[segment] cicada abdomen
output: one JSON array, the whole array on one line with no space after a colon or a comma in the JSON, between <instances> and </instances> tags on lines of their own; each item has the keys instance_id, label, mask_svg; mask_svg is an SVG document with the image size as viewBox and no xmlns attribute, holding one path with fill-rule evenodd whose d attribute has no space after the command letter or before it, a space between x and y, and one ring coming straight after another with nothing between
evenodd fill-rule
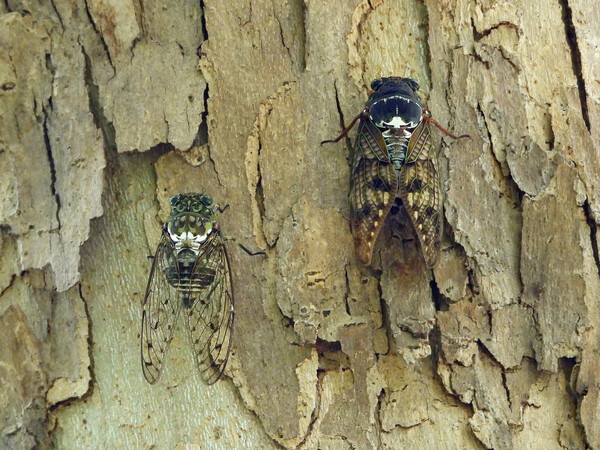
<instances>
[{"instance_id":1,"label":"cicada abdomen","mask_svg":"<svg viewBox=\"0 0 600 450\"><path fill-rule=\"evenodd\" d=\"M179 315L183 314L198 368L203 379L209 384L213 384L221 377L229 357L234 313L229 265L222 235L215 218L218 207L212 204L212 199L206 194L187 193L171 197L172 211L163 231L154 259L143 304L141 339L141 356L142 368L145 379L152 384L159 379L167 352Z\"/></svg>"},{"instance_id":2,"label":"cicada abdomen","mask_svg":"<svg viewBox=\"0 0 600 450\"><path fill-rule=\"evenodd\" d=\"M371 85L372 92L364 109L342 133L336 140L323 142L337 142L360 120L352 158L350 192L351 216L351 225L357 260L366 266L371 263L375 242L383 224L396 198L400 198L411 219L421 245L427 267L434 265L438 253L442 228L442 199L436 153L431 139L430 124L437 126L442 132L456 139L469 136L455 136L440 126L429 114L416 91L420 88L417 82L409 78L389 77L374 80Z\"/></svg>"}]
</instances>

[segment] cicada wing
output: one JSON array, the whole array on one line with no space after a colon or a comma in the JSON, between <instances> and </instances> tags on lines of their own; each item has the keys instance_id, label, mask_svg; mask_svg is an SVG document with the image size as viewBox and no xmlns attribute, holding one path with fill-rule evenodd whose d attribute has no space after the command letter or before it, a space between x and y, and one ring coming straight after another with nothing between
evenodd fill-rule
<instances>
[{"instance_id":1,"label":"cicada wing","mask_svg":"<svg viewBox=\"0 0 600 450\"><path fill-rule=\"evenodd\" d=\"M352 167L350 192L351 214L351 227L354 241L357 260L363 264L367 265L371 264L373 249L378 235L395 199L398 187L398 181L395 169L390 159L383 136L379 130L369 118L361 118L355 143Z\"/></svg>"},{"instance_id":2,"label":"cicada wing","mask_svg":"<svg viewBox=\"0 0 600 450\"><path fill-rule=\"evenodd\" d=\"M424 120L414 131L408 144L407 153L404 164L400 172L398 193L402 200L403 204L409 215L419 239L427 267L432 267L435 263L438 255L443 223L442 199L437 161L437 156L434 151L429 125Z\"/></svg>"},{"instance_id":3,"label":"cicada wing","mask_svg":"<svg viewBox=\"0 0 600 450\"><path fill-rule=\"evenodd\" d=\"M202 377L208 385L213 384L221 378L229 357L233 327L233 297L228 260L223 240L218 230L214 230L210 237L202 246L192 274L191 283L196 285L189 288L190 306L184 310L196 363Z\"/></svg>"},{"instance_id":4,"label":"cicada wing","mask_svg":"<svg viewBox=\"0 0 600 450\"><path fill-rule=\"evenodd\" d=\"M178 291L168 283L167 277L178 277L178 266L172 242L167 233L164 232L158 246L153 262L143 303L141 334L141 359L143 374L145 378L150 384L154 384L159 378L163 367L163 363L174 331L181 306Z\"/></svg>"}]
</instances>

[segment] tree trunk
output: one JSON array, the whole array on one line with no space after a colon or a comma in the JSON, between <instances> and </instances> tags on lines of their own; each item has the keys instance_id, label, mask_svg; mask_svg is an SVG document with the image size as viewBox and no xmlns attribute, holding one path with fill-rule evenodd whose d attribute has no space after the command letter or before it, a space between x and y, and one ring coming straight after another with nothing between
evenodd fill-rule
<instances>
[{"instance_id":1,"label":"tree trunk","mask_svg":"<svg viewBox=\"0 0 600 450\"><path fill-rule=\"evenodd\" d=\"M0 6L0 446L10 448L183 448L188 445L206 448L600 448L600 325L597 226L600 221L600 43L600 13L594 1L386 0L207 0L203 1L5 0ZM321 147L321 140L333 138L363 109L371 79L391 75L412 77L420 83L422 99L439 123L470 140L452 141L433 128L444 190L445 225L439 260L432 270L426 269L416 236L403 209L388 219L377 241L371 267L357 264L349 224L349 163L352 140ZM234 348L223 380L210 387L201 382L181 323L176 331L160 381L154 386L143 381L139 353L141 306L153 254L174 193L205 192L227 209L218 216L224 234L267 256L248 256L232 242L227 243L235 295Z\"/></svg>"}]
</instances>

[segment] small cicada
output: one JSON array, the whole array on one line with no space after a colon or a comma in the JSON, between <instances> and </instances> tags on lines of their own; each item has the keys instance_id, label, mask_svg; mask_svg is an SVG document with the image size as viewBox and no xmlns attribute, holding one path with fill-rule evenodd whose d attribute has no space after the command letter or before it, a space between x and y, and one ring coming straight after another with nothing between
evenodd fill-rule
<instances>
[{"instance_id":1,"label":"small cicada","mask_svg":"<svg viewBox=\"0 0 600 450\"><path fill-rule=\"evenodd\" d=\"M431 138L430 123L434 125L447 135L455 139L464 138L468 135L457 137L440 126L425 108L418 94L419 84L410 78L389 77L374 80L371 85L372 92L364 109L336 139L322 142L337 142L344 137L360 118L360 122L355 143L351 171L351 186L349 195L351 206L351 227L354 240L357 260L366 265L371 263L374 245L383 223L398 196L408 213L418 236L427 266L433 266L438 252L442 228L442 201L437 159Z\"/></svg>"},{"instance_id":2,"label":"small cicada","mask_svg":"<svg viewBox=\"0 0 600 450\"><path fill-rule=\"evenodd\" d=\"M174 196L170 200L172 209L168 222L164 225L161 239L155 254L143 303L141 338L141 360L144 377L151 385L159 379L165 358L179 315L183 312L197 366L203 379L209 384L215 383L222 375L229 356L234 315L232 290L228 260L221 231L216 221L217 208L207 194L187 193Z\"/></svg>"}]
</instances>

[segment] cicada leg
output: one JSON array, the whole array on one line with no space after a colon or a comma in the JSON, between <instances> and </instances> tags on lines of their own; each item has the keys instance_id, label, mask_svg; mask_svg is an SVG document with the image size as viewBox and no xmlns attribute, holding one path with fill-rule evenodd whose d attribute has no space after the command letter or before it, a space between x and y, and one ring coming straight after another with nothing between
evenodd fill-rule
<instances>
[{"instance_id":1,"label":"cicada leg","mask_svg":"<svg viewBox=\"0 0 600 450\"><path fill-rule=\"evenodd\" d=\"M463 139L470 138L470 135L464 134L466 135L457 136L452 133L440 125L436 120L431 117L427 111L426 112L425 110L423 115L424 119L427 123L435 125L437 128L445 134L454 139Z\"/></svg>"},{"instance_id":2,"label":"cicada leg","mask_svg":"<svg viewBox=\"0 0 600 450\"><path fill-rule=\"evenodd\" d=\"M365 109L355 117L348 127L345 128L342 132L336 139L330 140L325 140L321 142L321 146L322 145L326 143L335 143L339 142L342 138L344 138L353 127L357 121L357 120L366 115L368 115L368 109Z\"/></svg>"}]
</instances>

